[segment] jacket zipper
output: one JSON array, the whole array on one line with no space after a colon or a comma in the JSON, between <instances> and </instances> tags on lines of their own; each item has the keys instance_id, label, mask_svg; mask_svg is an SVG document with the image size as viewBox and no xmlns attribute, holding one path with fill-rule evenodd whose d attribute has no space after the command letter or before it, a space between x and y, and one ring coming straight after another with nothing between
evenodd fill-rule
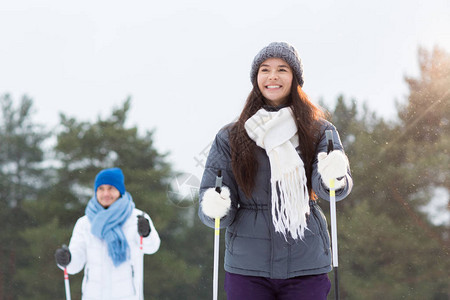
<instances>
[{"instance_id":1,"label":"jacket zipper","mask_svg":"<svg viewBox=\"0 0 450 300\"><path fill-rule=\"evenodd\" d=\"M134 276L134 269L133 265L131 265L132 277L132 285L134 293L135 296L136 294L136 290Z\"/></svg>"}]
</instances>

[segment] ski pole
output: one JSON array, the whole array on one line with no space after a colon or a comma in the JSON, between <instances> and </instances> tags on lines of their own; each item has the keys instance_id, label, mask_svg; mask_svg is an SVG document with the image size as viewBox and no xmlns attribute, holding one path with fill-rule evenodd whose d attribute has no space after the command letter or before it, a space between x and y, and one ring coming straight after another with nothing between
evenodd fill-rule
<instances>
[{"instance_id":1,"label":"ski pole","mask_svg":"<svg viewBox=\"0 0 450 300\"><path fill-rule=\"evenodd\" d=\"M69 277L69 273L67 273L67 265L64 265L64 285L66 292L66 300L70 300L70 290ZM70 250L69 249L66 245L63 245L62 248L66 250Z\"/></svg>"},{"instance_id":2,"label":"ski pole","mask_svg":"<svg viewBox=\"0 0 450 300\"><path fill-rule=\"evenodd\" d=\"M335 190L335 178L330 179L329 185L330 189L330 209L331 225L332 257L332 261L334 273L335 285L335 299L339 300L339 290L338 267L338 254L337 231L336 209ZM331 130L326 130L327 146L327 154L334 150L333 140L333 134Z\"/></svg>"},{"instance_id":3,"label":"ski pole","mask_svg":"<svg viewBox=\"0 0 450 300\"><path fill-rule=\"evenodd\" d=\"M216 216L215 220L215 224L214 247L214 258L213 281L213 300L217 300L218 298L218 270L219 252L220 230L220 218ZM222 181L222 174L220 169L216 177L215 187L215 191L220 194L221 193Z\"/></svg>"},{"instance_id":4,"label":"ski pole","mask_svg":"<svg viewBox=\"0 0 450 300\"><path fill-rule=\"evenodd\" d=\"M67 267L65 267L64 270L64 274L65 288L66 296L66 300L71 300L70 289L69 278L67 270Z\"/></svg>"},{"instance_id":5,"label":"ski pole","mask_svg":"<svg viewBox=\"0 0 450 300\"><path fill-rule=\"evenodd\" d=\"M140 243L139 241L140 246L139 248L141 253L139 254L142 255L142 260L143 258L143 254L144 256L143 249L143 235L140 234ZM143 295L141 291L141 283L140 281L137 285L138 293L139 299L143 299L140 297ZM141 216L145 218L145 214L143 212Z\"/></svg>"},{"instance_id":6,"label":"ski pole","mask_svg":"<svg viewBox=\"0 0 450 300\"><path fill-rule=\"evenodd\" d=\"M65 286L66 300L71 300L70 287L69 278L67 270L67 265L64 265L64 278ZM61 247L64 249L68 250L68 248L65 244Z\"/></svg>"},{"instance_id":7,"label":"ski pole","mask_svg":"<svg viewBox=\"0 0 450 300\"><path fill-rule=\"evenodd\" d=\"M143 279L142 277L142 282L138 282L137 285L137 291L139 299L143 299L141 298L142 294L141 289L141 284L143 284ZM142 261L143 259L143 237L144 236L140 235L140 254L142 258ZM143 261L142 262L142 268L143 266Z\"/></svg>"}]
</instances>

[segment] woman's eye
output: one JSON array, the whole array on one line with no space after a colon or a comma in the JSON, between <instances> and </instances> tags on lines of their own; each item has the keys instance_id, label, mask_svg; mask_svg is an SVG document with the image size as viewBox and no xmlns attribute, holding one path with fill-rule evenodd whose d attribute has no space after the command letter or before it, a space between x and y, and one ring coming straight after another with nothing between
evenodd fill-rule
<instances>
[{"instance_id":1,"label":"woman's eye","mask_svg":"<svg viewBox=\"0 0 450 300\"><path fill-rule=\"evenodd\" d=\"M267 68L264 68L260 69L260 72L266 72L269 70Z\"/></svg>"}]
</instances>

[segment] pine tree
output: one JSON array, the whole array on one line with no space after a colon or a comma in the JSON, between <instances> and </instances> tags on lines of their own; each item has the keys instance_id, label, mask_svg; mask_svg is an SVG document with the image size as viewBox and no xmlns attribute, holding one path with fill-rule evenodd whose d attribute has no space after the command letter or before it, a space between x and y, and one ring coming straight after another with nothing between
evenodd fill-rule
<instances>
[{"instance_id":1,"label":"pine tree","mask_svg":"<svg viewBox=\"0 0 450 300\"><path fill-rule=\"evenodd\" d=\"M33 111L33 102L28 96L23 96L20 102L16 106L9 93L0 97L1 112L0 117L0 233L0 299L12 299L16 298L15 287L19 283L16 278L17 270L21 268L23 258L20 254L22 249L29 243L21 234L24 228L31 225L33 219L26 211L24 207L27 201L34 201L38 198L40 190L46 186L46 178L41 164L44 158L42 145L48 136L43 127L34 123L32 119Z\"/></svg>"},{"instance_id":2,"label":"pine tree","mask_svg":"<svg viewBox=\"0 0 450 300\"><path fill-rule=\"evenodd\" d=\"M435 226L420 208L431 201L433 191L437 186L448 189L449 161L448 151L449 147L448 112L449 98L445 88L450 86L448 57L435 51L432 56L423 51L420 61L422 73L420 79L407 78L410 88L410 94L405 105L399 108L400 119L395 122L387 122L366 109L362 114L356 113L353 105L347 105L343 99L339 99L332 116L342 136L350 162L355 185L351 195L341 203L337 203L338 213L338 228L341 277L341 295L347 299L398 299L402 298L415 299L448 299L449 242L448 237L449 229L448 225ZM422 95L432 95L430 99Z\"/></svg>"}]
</instances>

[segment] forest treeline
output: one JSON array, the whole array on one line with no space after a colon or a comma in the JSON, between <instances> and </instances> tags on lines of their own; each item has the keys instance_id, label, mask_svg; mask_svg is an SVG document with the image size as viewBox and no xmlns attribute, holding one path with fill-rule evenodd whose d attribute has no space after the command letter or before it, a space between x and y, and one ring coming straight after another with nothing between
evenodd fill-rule
<instances>
[{"instance_id":1,"label":"forest treeline","mask_svg":"<svg viewBox=\"0 0 450 300\"><path fill-rule=\"evenodd\" d=\"M93 178L100 169L115 166L123 168L127 189L132 195L137 207L149 212L161 236L161 249L154 255L145 257L145 294L147 299L210 299L212 291L213 232L201 223L197 216L198 201L189 206L175 205L168 196L170 179L177 173L167 161L167 155L155 149L153 131L140 132L139 128L125 126L132 101L127 98L119 108L112 108L110 115L92 122L81 121L61 113L57 129L50 131L33 121L33 100L25 95L19 101L4 93L0 98L0 300L31 299L37 300L60 299L64 297L63 273L55 266L54 251L64 243L68 243L76 220L84 214L85 207L92 194ZM449 257L450 235L449 207L446 203L435 216L425 212L424 208L439 195L448 199L450 188L450 54L436 47L432 50L418 49L420 73L417 78L405 77L409 92L407 99L397 106L397 118L388 121L364 107L359 109L355 99L338 98L334 107L328 108L330 119L337 127L351 164L355 188L347 199L337 204L339 251L340 292L343 299L450 299L450 261ZM80 299L82 273L70 277L72 299ZM319 204L328 214L328 202L320 199ZM49 139L55 140L50 149L45 148ZM220 298L225 300L225 293L220 289ZM438 215L446 215L448 219L440 220ZM223 266L219 278L223 282Z\"/></svg>"}]
</instances>

